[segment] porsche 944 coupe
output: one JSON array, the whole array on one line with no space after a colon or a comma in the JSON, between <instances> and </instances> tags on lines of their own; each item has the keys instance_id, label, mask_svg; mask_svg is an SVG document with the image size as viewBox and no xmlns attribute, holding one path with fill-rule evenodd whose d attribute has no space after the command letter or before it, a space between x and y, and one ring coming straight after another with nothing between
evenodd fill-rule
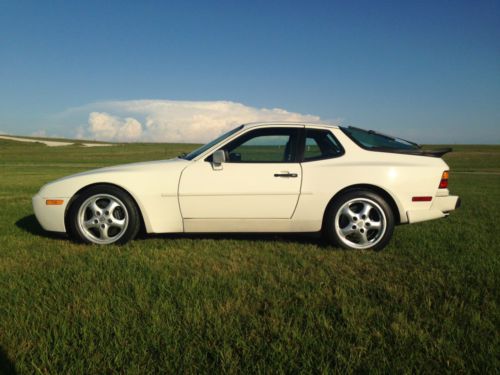
<instances>
[{"instance_id":1,"label":"porsche 944 coupe","mask_svg":"<svg viewBox=\"0 0 500 375\"><path fill-rule=\"evenodd\" d=\"M174 159L137 163L98 169L62 178L47 184L33 197L34 212L41 226L47 231L66 232L77 241L96 244L122 244L134 239L141 227L148 233L242 232L322 232L329 242L347 249L381 249L387 245L396 225L442 218L460 206L460 197L450 195L448 188L449 167L440 157L449 150L426 151L416 144L399 138L357 128L318 124L268 122L241 125L198 149Z\"/></svg>"}]
</instances>

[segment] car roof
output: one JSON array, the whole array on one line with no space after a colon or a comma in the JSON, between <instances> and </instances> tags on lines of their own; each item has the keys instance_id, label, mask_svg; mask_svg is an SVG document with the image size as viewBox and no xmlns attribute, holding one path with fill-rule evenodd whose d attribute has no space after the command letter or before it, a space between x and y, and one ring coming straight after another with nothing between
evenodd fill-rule
<instances>
[{"instance_id":1,"label":"car roof","mask_svg":"<svg viewBox=\"0 0 500 375\"><path fill-rule=\"evenodd\" d=\"M264 126L288 126L292 125L311 126L317 126L335 128L340 128L338 127L340 126L322 122L305 122L283 121L272 121L270 122L254 122L243 124L244 128L248 128Z\"/></svg>"}]
</instances>

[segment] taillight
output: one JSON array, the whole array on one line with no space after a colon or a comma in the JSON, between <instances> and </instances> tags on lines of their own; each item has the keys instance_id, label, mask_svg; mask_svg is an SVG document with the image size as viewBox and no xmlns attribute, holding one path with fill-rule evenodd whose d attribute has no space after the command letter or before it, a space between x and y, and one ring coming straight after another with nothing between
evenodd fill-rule
<instances>
[{"instance_id":1,"label":"taillight","mask_svg":"<svg viewBox=\"0 0 500 375\"><path fill-rule=\"evenodd\" d=\"M448 187L448 185L449 171L444 171L442 174L441 180L439 184L439 188L442 189L444 189Z\"/></svg>"}]
</instances>

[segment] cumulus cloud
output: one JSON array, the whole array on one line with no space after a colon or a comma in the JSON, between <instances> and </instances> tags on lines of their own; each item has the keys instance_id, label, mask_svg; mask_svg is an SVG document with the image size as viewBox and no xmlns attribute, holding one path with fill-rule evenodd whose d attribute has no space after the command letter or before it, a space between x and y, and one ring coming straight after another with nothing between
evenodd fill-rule
<instances>
[{"instance_id":1,"label":"cumulus cloud","mask_svg":"<svg viewBox=\"0 0 500 375\"><path fill-rule=\"evenodd\" d=\"M142 126L140 122L133 118L129 117L123 119L106 113L98 112L90 113L88 122L90 127L88 129L93 138L105 140L124 141L132 141L140 139L142 135Z\"/></svg>"},{"instance_id":2,"label":"cumulus cloud","mask_svg":"<svg viewBox=\"0 0 500 375\"><path fill-rule=\"evenodd\" d=\"M250 107L239 103L228 101L184 101L162 100L133 100L129 101L112 101L96 103L69 110L65 113L88 112L88 125L77 128L75 136L82 138L90 138L99 140L128 142L135 141L160 142L205 142L238 125L244 123L260 121L294 121L315 122L320 121L320 117L312 115L297 113L278 108L271 109Z\"/></svg>"}]
</instances>

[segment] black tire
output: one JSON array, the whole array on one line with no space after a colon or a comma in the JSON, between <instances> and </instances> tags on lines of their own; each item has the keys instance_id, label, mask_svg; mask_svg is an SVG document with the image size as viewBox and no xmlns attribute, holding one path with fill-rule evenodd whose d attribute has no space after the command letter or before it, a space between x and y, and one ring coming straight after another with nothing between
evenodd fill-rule
<instances>
[{"instance_id":1,"label":"black tire","mask_svg":"<svg viewBox=\"0 0 500 375\"><path fill-rule=\"evenodd\" d=\"M89 187L80 192L68 210L66 220L69 237L78 242L103 245L110 244L124 244L134 239L137 235L141 226L140 212L136 204L130 195L125 191L115 186L102 184ZM106 210L107 207L111 207L110 210ZM110 206L114 202L115 206ZM90 222L89 227L86 225ZM92 203L96 203L95 207Z\"/></svg>"},{"instance_id":2,"label":"black tire","mask_svg":"<svg viewBox=\"0 0 500 375\"><path fill-rule=\"evenodd\" d=\"M394 230L395 222L394 214L390 206L383 197L369 190L356 189L347 191L330 203L326 210L323 227L323 234L327 241L332 244L347 249L360 249L381 250L388 244L392 236Z\"/></svg>"}]
</instances>

